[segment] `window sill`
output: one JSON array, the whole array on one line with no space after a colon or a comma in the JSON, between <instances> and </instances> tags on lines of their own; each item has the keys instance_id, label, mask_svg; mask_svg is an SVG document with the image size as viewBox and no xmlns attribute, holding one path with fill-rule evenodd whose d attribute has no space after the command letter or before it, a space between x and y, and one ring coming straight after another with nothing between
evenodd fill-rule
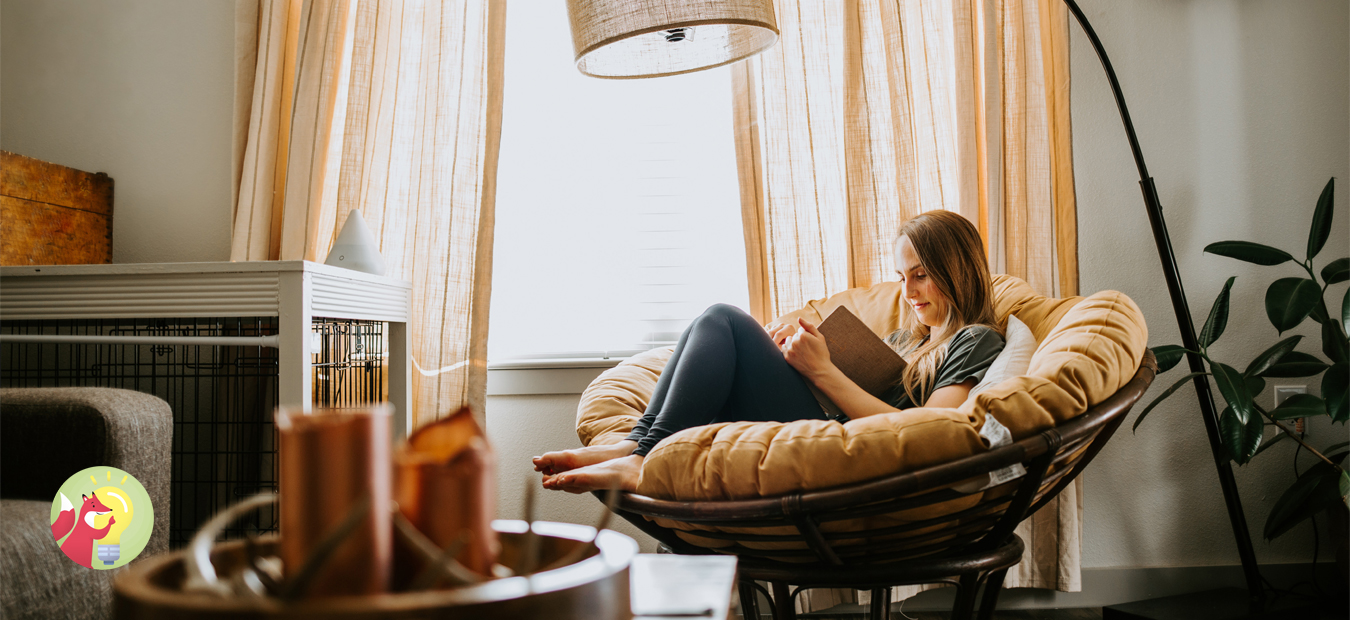
<instances>
[{"instance_id":1,"label":"window sill","mask_svg":"<svg viewBox=\"0 0 1350 620\"><path fill-rule=\"evenodd\" d=\"M605 370L613 367L624 361L626 357L601 358L516 359L490 362L488 366L487 396L541 395L546 394L581 394L588 385Z\"/></svg>"}]
</instances>

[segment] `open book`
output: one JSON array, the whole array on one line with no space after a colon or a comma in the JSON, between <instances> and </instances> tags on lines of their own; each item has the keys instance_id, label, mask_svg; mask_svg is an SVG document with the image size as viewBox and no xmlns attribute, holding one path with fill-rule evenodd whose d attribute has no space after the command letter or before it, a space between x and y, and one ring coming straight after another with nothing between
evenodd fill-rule
<instances>
[{"instance_id":1,"label":"open book","mask_svg":"<svg viewBox=\"0 0 1350 620\"><path fill-rule=\"evenodd\" d=\"M880 398L882 394L900 382L906 363L900 355L867 327L858 317L844 306L839 306L817 328L825 338L831 361L849 378L865 391ZM817 400L825 410L834 416L848 419L843 411L820 390L808 382Z\"/></svg>"}]
</instances>

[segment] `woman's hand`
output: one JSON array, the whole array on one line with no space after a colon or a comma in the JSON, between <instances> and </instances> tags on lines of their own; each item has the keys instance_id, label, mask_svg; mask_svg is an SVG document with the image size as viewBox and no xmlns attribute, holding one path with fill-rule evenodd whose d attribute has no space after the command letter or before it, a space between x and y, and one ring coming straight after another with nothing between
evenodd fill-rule
<instances>
[{"instance_id":1,"label":"woman's hand","mask_svg":"<svg viewBox=\"0 0 1350 620\"><path fill-rule=\"evenodd\" d=\"M775 344L782 348L786 340L798 331L797 325L785 324L773 322L765 326L766 331Z\"/></svg>"},{"instance_id":2,"label":"woman's hand","mask_svg":"<svg viewBox=\"0 0 1350 620\"><path fill-rule=\"evenodd\" d=\"M781 347L787 362L800 373L813 382L837 370L830 359L825 340L814 324L799 318L800 331L795 330L785 341Z\"/></svg>"}]
</instances>

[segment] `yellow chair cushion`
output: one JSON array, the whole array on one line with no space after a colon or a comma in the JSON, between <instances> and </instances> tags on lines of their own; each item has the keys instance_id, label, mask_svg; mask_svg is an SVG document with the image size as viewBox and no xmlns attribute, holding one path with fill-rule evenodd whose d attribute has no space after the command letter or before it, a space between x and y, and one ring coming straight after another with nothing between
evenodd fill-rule
<instances>
[{"instance_id":1,"label":"yellow chair cushion","mask_svg":"<svg viewBox=\"0 0 1350 620\"><path fill-rule=\"evenodd\" d=\"M1038 295L1020 278L995 276L996 312L1001 326L1012 313L1029 326L1039 343L1027 374L989 387L957 408L918 408L862 418L844 424L810 419L788 423L723 423L687 429L663 440L646 458L637 492L651 497L692 501L752 498L828 488L923 468L985 451L979 432L987 415L993 415L1019 439L1051 427L1080 414L1118 390L1134 375L1146 351L1147 329L1139 308L1126 296L1112 290L1063 300ZM643 412L672 350L663 348L636 356L599 376L583 394L578 411L577 431L584 445L600 445L624 440ZM890 282L842 292L778 319L781 323L803 317L816 323L840 305L847 306L880 336L897 328L902 292L898 283ZM890 515L911 521L924 515ZM929 507L949 513L955 506Z\"/></svg>"}]
</instances>

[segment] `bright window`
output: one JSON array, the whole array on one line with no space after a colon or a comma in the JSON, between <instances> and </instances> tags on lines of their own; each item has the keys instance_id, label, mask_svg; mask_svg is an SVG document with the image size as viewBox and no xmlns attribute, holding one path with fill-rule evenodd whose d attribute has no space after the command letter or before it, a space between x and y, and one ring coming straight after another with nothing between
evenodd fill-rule
<instances>
[{"instance_id":1,"label":"bright window","mask_svg":"<svg viewBox=\"0 0 1350 620\"><path fill-rule=\"evenodd\" d=\"M584 76L576 70L564 2L509 3L508 7L503 126L499 168L489 346L490 361L527 357L613 357L672 343L691 320L710 304L721 302L749 308L732 126L730 77L726 68L658 79L604 80Z\"/></svg>"}]
</instances>

